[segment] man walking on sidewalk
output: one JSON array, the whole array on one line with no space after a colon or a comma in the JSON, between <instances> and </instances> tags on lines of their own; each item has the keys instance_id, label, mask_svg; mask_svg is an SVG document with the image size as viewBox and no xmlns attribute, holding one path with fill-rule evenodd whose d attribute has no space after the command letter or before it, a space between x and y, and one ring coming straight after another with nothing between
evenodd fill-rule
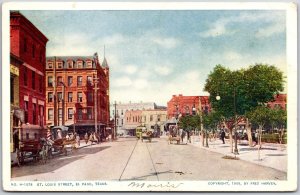
<instances>
[{"instance_id":1,"label":"man walking on sidewalk","mask_svg":"<svg viewBox=\"0 0 300 195\"><path fill-rule=\"evenodd\" d=\"M224 145L225 143L225 139L224 141L225 137L225 133L224 129L222 129L221 134L221 139L223 142Z\"/></svg>"}]
</instances>

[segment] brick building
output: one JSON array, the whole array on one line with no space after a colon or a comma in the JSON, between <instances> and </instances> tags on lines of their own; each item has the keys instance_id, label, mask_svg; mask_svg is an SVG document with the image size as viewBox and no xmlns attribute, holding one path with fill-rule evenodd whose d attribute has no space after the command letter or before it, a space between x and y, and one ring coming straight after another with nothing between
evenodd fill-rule
<instances>
[{"instance_id":1,"label":"brick building","mask_svg":"<svg viewBox=\"0 0 300 195\"><path fill-rule=\"evenodd\" d=\"M19 116L22 122L20 127L21 131L19 133L21 139L36 139L41 135L42 135L45 124L45 119L44 115L45 111L45 86L44 82L45 78L45 65L46 44L48 40L28 19L18 12L10 12L10 41L11 63L19 62L19 104L20 112ZM14 79L14 84L17 84Z\"/></svg>"},{"instance_id":2,"label":"brick building","mask_svg":"<svg viewBox=\"0 0 300 195\"><path fill-rule=\"evenodd\" d=\"M105 57L101 66L96 52L95 56L69 56L47 57L46 72L46 86L47 105L46 114L47 124L56 126L57 125L65 125L70 127L70 129L74 129L82 135L86 132L90 132L95 131L95 118L97 115L97 130L105 133L104 129L109 125L109 68ZM96 89L96 86L95 82L97 81L97 98L95 98ZM96 109L95 108L95 104L97 104Z\"/></svg>"},{"instance_id":3,"label":"brick building","mask_svg":"<svg viewBox=\"0 0 300 195\"><path fill-rule=\"evenodd\" d=\"M277 108L286 109L287 103L287 95L285 94L278 94L274 96L274 101L271 101L267 103L267 106L271 108Z\"/></svg>"},{"instance_id":4,"label":"brick building","mask_svg":"<svg viewBox=\"0 0 300 195\"><path fill-rule=\"evenodd\" d=\"M176 118L180 115L182 116L187 115L191 115L196 114L197 110L199 110L199 97L201 100L201 108L203 113L211 111L211 107L209 101L209 96L184 96L181 94L177 95L179 96L173 95L173 96L169 102L168 100L167 107L167 111L168 119Z\"/></svg>"},{"instance_id":5,"label":"brick building","mask_svg":"<svg viewBox=\"0 0 300 195\"><path fill-rule=\"evenodd\" d=\"M125 124L126 122L125 113L128 111L147 110L151 110L159 108L161 108L161 106L157 106L154 102L148 102L132 103L134 102L124 103L118 102L117 104L115 101L115 104L111 104L112 115L111 116L112 119L116 118L115 124L116 126L116 130L118 134L127 133L126 130Z\"/></svg>"},{"instance_id":6,"label":"brick building","mask_svg":"<svg viewBox=\"0 0 300 195\"><path fill-rule=\"evenodd\" d=\"M23 121L24 120L21 115L22 111L20 108L19 99L20 94L19 93L19 68L22 64L22 61L16 56L11 53L10 56L10 111L11 109L10 116L10 144L11 152L15 151L16 147L16 145L14 145L14 140L18 136L18 129L20 128L21 124L21 120Z\"/></svg>"},{"instance_id":7,"label":"brick building","mask_svg":"<svg viewBox=\"0 0 300 195\"><path fill-rule=\"evenodd\" d=\"M135 135L135 129L142 124L142 110L129 110L125 112L124 121L124 128L127 132L127 134Z\"/></svg>"}]
</instances>

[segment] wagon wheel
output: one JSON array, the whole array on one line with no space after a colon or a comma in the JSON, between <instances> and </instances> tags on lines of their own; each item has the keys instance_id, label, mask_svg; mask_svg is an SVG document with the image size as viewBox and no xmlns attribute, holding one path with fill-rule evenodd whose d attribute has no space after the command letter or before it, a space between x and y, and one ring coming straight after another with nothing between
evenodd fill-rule
<instances>
[{"instance_id":1,"label":"wagon wheel","mask_svg":"<svg viewBox=\"0 0 300 195\"><path fill-rule=\"evenodd\" d=\"M52 150L52 146L50 146L47 153L49 155L47 155L49 159L52 159L53 157Z\"/></svg>"},{"instance_id":2,"label":"wagon wheel","mask_svg":"<svg viewBox=\"0 0 300 195\"><path fill-rule=\"evenodd\" d=\"M63 147L63 152L66 157L67 155L67 150L64 144Z\"/></svg>"},{"instance_id":3,"label":"wagon wheel","mask_svg":"<svg viewBox=\"0 0 300 195\"><path fill-rule=\"evenodd\" d=\"M44 164L46 163L46 153L44 145L41 149L42 150L38 152L39 154L39 158L41 159L41 163Z\"/></svg>"}]
</instances>

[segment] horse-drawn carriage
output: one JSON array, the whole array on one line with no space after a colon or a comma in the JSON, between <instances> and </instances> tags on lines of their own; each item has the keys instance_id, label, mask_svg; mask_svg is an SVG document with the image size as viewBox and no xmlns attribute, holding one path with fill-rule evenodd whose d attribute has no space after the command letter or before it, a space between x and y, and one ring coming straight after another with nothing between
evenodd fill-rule
<instances>
[{"instance_id":1,"label":"horse-drawn carriage","mask_svg":"<svg viewBox=\"0 0 300 195\"><path fill-rule=\"evenodd\" d=\"M19 166L25 162L25 159L27 159L31 158L36 162L40 160L42 160L43 163L45 163L47 158L47 151L46 142L42 139L34 139L32 140L28 140L20 141L19 143L19 147L17 151L17 162Z\"/></svg>"},{"instance_id":2,"label":"horse-drawn carriage","mask_svg":"<svg viewBox=\"0 0 300 195\"><path fill-rule=\"evenodd\" d=\"M49 142L51 142L51 148L50 155L52 155L54 153L60 153L58 154L64 153L66 156L67 154L68 149L73 150L71 149L75 148L76 143L76 139L74 134L70 134L70 136L68 132L68 127L64 126L56 126L51 129L51 140L48 139Z\"/></svg>"},{"instance_id":3,"label":"horse-drawn carriage","mask_svg":"<svg viewBox=\"0 0 300 195\"><path fill-rule=\"evenodd\" d=\"M178 127L174 125L173 125L169 127L169 131L168 140L169 144L172 144L175 140L176 144L180 144L181 141L182 143L185 136L185 131L182 130L184 129L178 129Z\"/></svg>"}]
</instances>

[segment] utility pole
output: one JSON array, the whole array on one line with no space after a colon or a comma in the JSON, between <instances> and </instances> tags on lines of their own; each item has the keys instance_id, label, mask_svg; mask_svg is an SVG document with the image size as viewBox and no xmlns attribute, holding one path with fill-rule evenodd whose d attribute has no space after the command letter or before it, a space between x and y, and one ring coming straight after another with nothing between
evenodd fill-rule
<instances>
[{"instance_id":1,"label":"utility pole","mask_svg":"<svg viewBox=\"0 0 300 195\"><path fill-rule=\"evenodd\" d=\"M54 57L54 76L53 80L54 92L54 126L57 126L57 101L56 96L57 98L56 83L56 57Z\"/></svg>"},{"instance_id":2,"label":"utility pole","mask_svg":"<svg viewBox=\"0 0 300 195\"><path fill-rule=\"evenodd\" d=\"M112 138L114 141L115 137L115 134L117 126L116 123L116 102L115 100L114 107L115 110L114 115L114 128L112 134Z\"/></svg>"},{"instance_id":3,"label":"utility pole","mask_svg":"<svg viewBox=\"0 0 300 195\"><path fill-rule=\"evenodd\" d=\"M64 127L65 121L65 99L64 101L65 97L65 89L66 85L62 82L59 83L62 85L62 124Z\"/></svg>"},{"instance_id":4,"label":"utility pole","mask_svg":"<svg viewBox=\"0 0 300 195\"><path fill-rule=\"evenodd\" d=\"M76 108L74 108L73 113L73 122L74 120L73 127L73 131L74 135L76 131L75 129L75 125L76 119L75 121L76 114L75 116L76 112Z\"/></svg>"},{"instance_id":5,"label":"utility pole","mask_svg":"<svg viewBox=\"0 0 300 195\"><path fill-rule=\"evenodd\" d=\"M97 72L93 79L94 81L94 87L95 85L94 90L94 105L95 121L95 133L98 134L97 123L98 120L97 119L98 112L97 111L97 98L98 100L97 95L97 93L98 89L99 89L97 84L98 84L99 81L98 80L99 78L97 76Z\"/></svg>"}]
</instances>

